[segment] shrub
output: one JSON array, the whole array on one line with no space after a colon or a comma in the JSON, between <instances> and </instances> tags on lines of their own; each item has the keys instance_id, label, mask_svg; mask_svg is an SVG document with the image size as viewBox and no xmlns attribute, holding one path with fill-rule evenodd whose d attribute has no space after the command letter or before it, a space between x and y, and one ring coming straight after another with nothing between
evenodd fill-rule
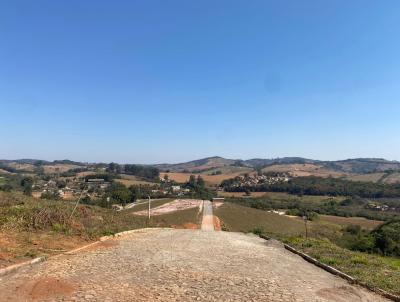
<instances>
[{"instance_id":1,"label":"shrub","mask_svg":"<svg viewBox=\"0 0 400 302\"><path fill-rule=\"evenodd\" d=\"M254 234L259 236L260 235L264 233L264 229L261 227L255 227L257 228L253 228L250 232Z\"/></svg>"}]
</instances>

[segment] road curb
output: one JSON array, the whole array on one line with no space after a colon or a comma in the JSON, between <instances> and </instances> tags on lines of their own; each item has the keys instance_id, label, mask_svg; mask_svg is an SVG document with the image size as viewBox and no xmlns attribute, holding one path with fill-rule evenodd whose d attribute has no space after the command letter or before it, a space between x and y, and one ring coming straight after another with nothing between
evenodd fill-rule
<instances>
[{"instance_id":1,"label":"road curb","mask_svg":"<svg viewBox=\"0 0 400 302\"><path fill-rule=\"evenodd\" d=\"M48 260L57 258L63 255L72 255L82 250L84 250L94 245L98 244L102 242L110 239L127 235L134 233L139 233L142 231L151 230L164 229L162 228L141 228L143 229L138 229L125 231L117 233L113 235L100 237L100 239L96 241L91 243L74 249L69 251L54 255L50 257L40 257L27 261L11 265L7 267L0 269L0 276L4 276L16 271L22 268L27 266L31 266Z\"/></svg>"},{"instance_id":2,"label":"road curb","mask_svg":"<svg viewBox=\"0 0 400 302\"><path fill-rule=\"evenodd\" d=\"M293 253L298 255L308 262L317 266L323 269L328 272L338 276L348 281L353 284L356 284L363 287L384 297L396 302L400 302L400 296L395 295L385 291L381 289L372 287L364 283L349 275L344 273L337 269L323 263L322 263L309 255L297 250L291 246L283 243L284 248L289 251ZM263 235L259 235L259 237L265 240L269 240L273 238Z\"/></svg>"},{"instance_id":3,"label":"road curb","mask_svg":"<svg viewBox=\"0 0 400 302\"><path fill-rule=\"evenodd\" d=\"M0 276L3 276L18 270L23 267L29 266L33 266L35 264L43 262L46 260L46 257L39 257L34 259L20 263L14 264L5 268L1 269L0 270Z\"/></svg>"}]
</instances>

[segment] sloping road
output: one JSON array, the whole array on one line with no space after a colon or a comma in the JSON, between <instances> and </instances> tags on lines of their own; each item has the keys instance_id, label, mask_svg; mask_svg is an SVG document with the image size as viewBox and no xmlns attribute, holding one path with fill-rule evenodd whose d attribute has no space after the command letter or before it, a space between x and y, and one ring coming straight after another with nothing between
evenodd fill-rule
<instances>
[{"instance_id":1,"label":"sloping road","mask_svg":"<svg viewBox=\"0 0 400 302\"><path fill-rule=\"evenodd\" d=\"M213 212L212 203L208 200L204 200L203 203L203 217L202 221L201 230L206 231L214 231L214 225Z\"/></svg>"},{"instance_id":2,"label":"sloping road","mask_svg":"<svg viewBox=\"0 0 400 302\"><path fill-rule=\"evenodd\" d=\"M4 277L0 281L0 301L169 301L322 301L364 301L377 302L386 300L362 288L350 285L345 281L326 272L310 264L273 242L267 242L255 236L238 233L216 232L205 232L200 230L146 229L104 243L98 249L92 249L72 255L64 255Z\"/></svg>"}]
</instances>

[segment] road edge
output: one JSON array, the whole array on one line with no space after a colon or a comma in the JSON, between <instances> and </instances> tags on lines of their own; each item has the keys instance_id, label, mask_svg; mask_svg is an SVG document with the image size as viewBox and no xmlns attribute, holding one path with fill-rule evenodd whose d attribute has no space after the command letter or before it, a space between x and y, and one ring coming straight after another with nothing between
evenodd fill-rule
<instances>
[{"instance_id":1,"label":"road edge","mask_svg":"<svg viewBox=\"0 0 400 302\"><path fill-rule=\"evenodd\" d=\"M28 266L32 266L46 261L52 259L65 255L72 255L82 250L84 250L92 246L111 239L120 237L134 233L137 233L141 231L151 230L164 229L170 229L168 228L140 228L142 229L137 229L120 232L113 235L105 236L100 237L99 240L90 243L68 251L53 255L49 257L44 256L35 258L31 260L19 263L13 264L4 268L0 269L0 278L14 272L18 271L20 269Z\"/></svg>"},{"instance_id":2,"label":"road edge","mask_svg":"<svg viewBox=\"0 0 400 302\"><path fill-rule=\"evenodd\" d=\"M300 251L287 244L282 243L285 249L301 257L308 262L314 265L319 267L328 272L342 278L346 280L352 284L356 284L384 297L396 302L400 302L400 296L395 295L378 288L372 287L341 271L335 268L325 264L312 257L307 254ZM273 238L271 238L262 234L258 236L265 240L269 240Z\"/></svg>"}]
</instances>

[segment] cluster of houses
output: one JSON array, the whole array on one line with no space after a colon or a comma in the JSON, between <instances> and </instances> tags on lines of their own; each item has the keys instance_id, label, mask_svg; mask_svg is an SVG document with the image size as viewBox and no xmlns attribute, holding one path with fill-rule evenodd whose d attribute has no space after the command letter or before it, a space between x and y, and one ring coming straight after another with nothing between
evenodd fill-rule
<instances>
[{"instance_id":1,"label":"cluster of houses","mask_svg":"<svg viewBox=\"0 0 400 302\"><path fill-rule=\"evenodd\" d=\"M377 211L387 211L389 210L396 211L396 208L392 208L387 205L383 204L373 203L371 202L366 205L365 206L366 209L369 209Z\"/></svg>"},{"instance_id":2,"label":"cluster of houses","mask_svg":"<svg viewBox=\"0 0 400 302\"><path fill-rule=\"evenodd\" d=\"M169 194L173 194L178 196L180 197L186 195L190 193L190 189L180 185L176 184L173 180L169 179L167 175L164 175L164 177L160 177L160 182L161 184L159 189L157 190L153 190L154 192L152 193L162 193L165 195Z\"/></svg>"},{"instance_id":3,"label":"cluster of houses","mask_svg":"<svg viewBox=\"0 0 400 302\"><path fill-rule=\"evenodd\" d=\"M170 183L164 183L161 188L153 189L152 192L153 194L157 194L164 195L173 194L179 196L183 196L186 194L190 193L190 189L182 187L183 186L177 185L173 185Z\"/></svg>"},{"instance_id":4,"label":"cluster of houses","mask_svg":"<svg viewBox=\"0 0 400 302\"><path fill-rule=\"evenodd\" d=\"M75 179L67 179L62 181L50 180L38 180L33 184L32 189L32 196L38 198L39 198L46 194L51 194L52 196L56 196L63 199L72 199L76 198L80 196L84 197L87 196L91 198L101 197L105 190L109 187L111 183L106 181L103 179L88 179L86 182L85 179L73 178Z\"/></svg>"},{"instance_id":5,"label":"cluster of houses","mask_svg":"<svg viewBox=\"0 0 400 302\"><path fill-rule=\"evenodd\" d=\"M263 175L247 175L239 176L235 177L235 182L231 185L234 187L247 187L254 186L262 184L268 184L270 185L278 183L287 182L290 180L289 175L285 173L280 173L282 174L267 175L261 174Z\"/></svg>"}]
</instances>

